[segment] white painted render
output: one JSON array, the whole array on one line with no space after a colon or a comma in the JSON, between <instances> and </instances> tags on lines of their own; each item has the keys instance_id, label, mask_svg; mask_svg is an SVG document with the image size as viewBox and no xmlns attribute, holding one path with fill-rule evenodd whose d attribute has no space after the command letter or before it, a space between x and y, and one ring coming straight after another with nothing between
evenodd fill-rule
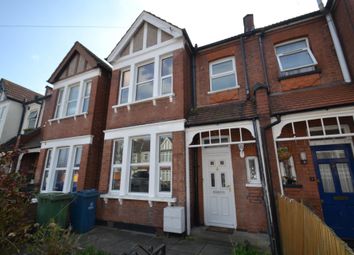
<instances>
[{"instance_id":1,"label":"white painted render","mask_svg":"<svg viewBox=\"0 0 354 255\"><path fill-rule=\"evenodd\" d=\"M26 111L25 113L22 127L21 131L22 135L27 128L28 130L29 120L29 116L31 112L37 111L37 116L35 128L36 128L40 126L41 118L41 113L40 111L41 105L37 103L31 103L33 104L26 105Z\"/></svg>"},{"instance_id":2,"label":"white painted render","mask_svg":"<svg viewBox=\"0 0 354 255\"><path fill-rule=\"evenodd\" d=\"M0 108L5 106L4 114L3 112L3 117L0 124L0 144L2 144L8 141L12 138L16 136L17 136L19 129L20 124L22 115L22 104L11 100L5 100L1 102L0 103Z\"/></svg>"}]
</instances>

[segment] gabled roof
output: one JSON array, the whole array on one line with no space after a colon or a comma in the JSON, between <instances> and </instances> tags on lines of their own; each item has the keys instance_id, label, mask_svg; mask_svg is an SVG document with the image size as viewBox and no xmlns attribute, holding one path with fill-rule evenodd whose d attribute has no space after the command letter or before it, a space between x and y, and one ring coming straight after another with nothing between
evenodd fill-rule
<instances>
[{"instance_id":1,"label":"gabled roof","mask_svg":"<svg viewBox=\"0 0 354 255\"><path fill-rule=\"evenodd\" d=\"M97 56L87 48L83 45L80 42L76 41L72 48L69 51L55 70L48 80L49 83L54 83L59 80L60 76L65 69L70 63L70 62L75 55L76 54L78 54L84 57L87 62L89 63L92 68L101 67L109 71L111 71L111 67L109 63L102 59Z\"/></svg>"},{"instance_id":2,"label":"gabled roof","mask_svg":"<svg viewBox=\"0 0 354 255\"><path fill-rule=\"evenodd\" d=\"M33 91L22 86L5 79L1 79L0 82L0 91L4 92L7 98L17 101L21 102L25 101L29 101L33 100L37 97L41 97L42 95Z\"/></svg>"},{"instance_id":3,"label":"gabled roof","mask_svg":"<svg viewBox=\"0 0 354 255\"><path fill-rule=\"evenodd\" d=\"M143 11L137 18L118 43L112 51L107 58L107 59L110 63L120 52L122 50L144 22L147 22L154 26L171 35L174 37L179 37L183 35L182 29L177 26L172 24L161 18L149 12L145 11Z\"/></svg>"}]
</instances>

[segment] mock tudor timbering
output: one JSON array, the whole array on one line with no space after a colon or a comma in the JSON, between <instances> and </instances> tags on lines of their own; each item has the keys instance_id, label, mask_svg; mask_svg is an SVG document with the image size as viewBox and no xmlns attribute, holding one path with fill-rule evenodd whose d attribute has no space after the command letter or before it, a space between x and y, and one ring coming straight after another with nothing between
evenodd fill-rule
<instances>
[{"instance_id":1,"label":"mock tudor timbering","mask_svg":"<svg viewBox=\"0 0 354 255\"><path fill-rule=\"evenodd\" d=\"M49 79L53 86L53 96L47 100L43 118L43 138L36 176L42 192L80 190L94 187L99 190L97 218L98 222L142 225L147 228L163 229L163 208L172 205L184 207L186 230L189 235L192 226L202 225L233 228L253 232L266 232L275 235L268 224L276 224L274 198L279 193L301 200L328 222L328 209L319 203L328 189L338 188L337 195L354 191L352 150L354 129L353 118L354 92L352 81L343 81L343 62L333 49L333 35L327 27L326 12L318 11L262 28L254 28L253 15L247 15L244 21L246 33L201 47L193 47L185 30L144 11L139 16L105 61L101 60L77 42ZM329 2L327 9L333 13L345 55L349 56L348 46L354 32L343 28L348 19L336 13L343 13L343 0ZM337 151L344 151L345 164L332 169L336 173L333 183L323 187L324 175L328 168L320 166L321 157L333 156ZM353 58L347 58L349 70L353 67ZM324 148L328 148L327 154L320 152ZM344 232L337 233L343 236L348 235ZM337 186L342 182L342 190Z\"/></svg>"}]
</instances>

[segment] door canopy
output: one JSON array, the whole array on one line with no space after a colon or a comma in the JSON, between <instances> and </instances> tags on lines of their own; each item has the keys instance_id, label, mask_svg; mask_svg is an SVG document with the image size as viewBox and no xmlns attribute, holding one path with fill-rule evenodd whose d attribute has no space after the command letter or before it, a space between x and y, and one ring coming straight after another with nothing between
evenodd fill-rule
<instances>
[{"instance_id":1,"label":"door canopy","mask_svg":"<svg viewBox=\"0 0 354 255\"><path fill-rule=\"evenodd\" d=\"M276 141L281 141L304 140L309 139L313 140L318 139L337 138L354 136L354 111L353 106L349 108L345 108L320 111L304 114L288 115L283 117L281 123L273 127L273 135Z\"/></svg>"}]
</instances>

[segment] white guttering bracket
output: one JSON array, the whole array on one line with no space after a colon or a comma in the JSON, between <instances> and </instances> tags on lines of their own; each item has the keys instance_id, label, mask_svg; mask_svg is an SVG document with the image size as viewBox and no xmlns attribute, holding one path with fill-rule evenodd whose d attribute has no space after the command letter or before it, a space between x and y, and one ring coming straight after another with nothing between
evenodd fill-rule
<instances>
[{"instance_id":1,"label":"white guttering bracket","mask_svg":"<svg viewBox=\"0 0 354 255\"><path fill-rule=\"evenodd\" d=\"M105 135L104 139L106 140L110 140L122 137L127 137L140 135L145 134L157 134L161 133L172 132L183 131L184 129L185 119L181 119L179 120L175 120L171 121L161 122L150 124L134 126L115 129L106 130L104 131Z\"/></svg>"},{"instance_id":2,"label":"white guttering bracket","mask_svg":"<svg viewBox=\"0 0 354 255\"><path fill-rule=\"evenodd\" d=\"M68 146L80 145L87 144L91 144L93 139L93 136L91 135L88 135L84 136L78 136L74 137L57 139L42 141L41 144L41 149L46 149L55 147Z\"/></svg>"}]
</instances>

